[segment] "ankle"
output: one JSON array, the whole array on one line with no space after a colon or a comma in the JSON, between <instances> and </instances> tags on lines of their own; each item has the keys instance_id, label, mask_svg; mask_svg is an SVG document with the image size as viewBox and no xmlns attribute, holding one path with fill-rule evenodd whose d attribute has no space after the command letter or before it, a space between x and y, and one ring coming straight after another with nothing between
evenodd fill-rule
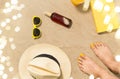
<instances>
[{"instance_id":1,"label":"ankle","mask_svg":"<svg viewBox=\"0 0 120 79\"><path fill-rule=\"evenodd\" d=\"M95 77L96 78L101 78L101 79L108 73L106 71L101 68L100 68L98 72Z\"/></svg>"},{"instance_id":2,"label":"ankle","mask_svg":"<svg viewBox=\"0 0 120 79\"><path fill-rule=\"evenodd\" d=\"M114 72L116 73L120 73L120 69L119 66L120 68L120 63L116 61L113 61L111 64L111 65L110 69Z\"/></svg>"},{"instance_id":3,"label":"ankle","mask_svg":"<svg viewBox=\"0 0 120 79\"><path fill-rule=\"evenodd\" d=\"M98 77L101 79L102 79L109 74L104 70L101 70Z\"/></svg>"},{"instance_id":4,"label":"ankle","mask_svg":"<svg viewBox=\"0 0 120 79\"><path fill-rule=\"evenodd\" d=\"M118 79L116 76L112 75L111 75L106 71L104 69L99 77L101 79Z\"/></svg>"},{"instance_id":5,"label":"ankle","mask_svg":"<svg viewBox=\"0 0 120 79\"><path fill-rule=\"evenodd\" d=\"M119 75L120 73L120 62L116 62L116 71Z\"/></svg>"}]
</instances>

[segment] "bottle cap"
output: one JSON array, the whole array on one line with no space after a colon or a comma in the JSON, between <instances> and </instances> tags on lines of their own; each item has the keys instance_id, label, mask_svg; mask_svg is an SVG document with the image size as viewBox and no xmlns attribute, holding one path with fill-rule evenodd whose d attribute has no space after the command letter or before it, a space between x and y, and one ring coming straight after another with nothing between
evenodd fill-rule
<instances>
[{"instance_id":1,"label":"bottle cap","mask_svg":"<svg viewBox=\"0 0 120 79\"><path fill-rule=\"evenodd\" d=\"M86 11L88 10L90 4L90 0L85 0L83 6L83 10Z\"/></svg>"},{"instance_id":2,"label":"bottle cap","mask_svg":"<svg viewBox=\"0 0 120 79\"><path fill-rule=\"evenodd\" d=\"M51 17L51 13L47 12L44 12L45 15L49 17Z\"/></svg>"}]
</instances>

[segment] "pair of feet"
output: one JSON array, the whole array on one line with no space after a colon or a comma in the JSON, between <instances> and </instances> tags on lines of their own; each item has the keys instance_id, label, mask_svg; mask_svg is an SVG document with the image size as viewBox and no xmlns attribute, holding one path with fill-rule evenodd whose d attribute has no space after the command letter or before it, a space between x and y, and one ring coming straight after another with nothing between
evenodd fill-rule
<instances>
[{"instance_id":1,"label":"pair of feet","mask_svg":"<svg viewBox=\"0 0 120 79\"><path fill-rule=\"evenodd\" d=\"M114 72L119 73L120 69L119 66L120 68L120 63L116 62L113 55L112 55L111 51L108 46L101 42L95 42L97 43L93 43L90 47L92 50L96 55L109 69ZM98 77L102 79L119 79L116 77L111 75L101 67L99 66L92 60L87 56L83 54L81 54L78 60L78 62L80 70L87 74L90 74L88 75L92 74L96 77Z\"/></svg>"}]
</instances>

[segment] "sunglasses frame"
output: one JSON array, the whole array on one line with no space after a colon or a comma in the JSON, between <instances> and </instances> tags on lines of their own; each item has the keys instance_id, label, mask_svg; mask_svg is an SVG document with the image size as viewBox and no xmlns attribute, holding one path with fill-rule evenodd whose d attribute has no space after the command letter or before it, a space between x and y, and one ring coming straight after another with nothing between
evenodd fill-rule
<instances>
[{"instance_id":1,"label":"sunglasses frame","mask_svg":"<svg viewBox=\"0 0 120 79\"><path fill-rule=\"evenodd\" d=\"M34 15L32 19L33 23L33 27L32 37L35 39L37 39L41 37L41 33L40 29L37 28L42 24L42 20L39 18L41 17L35 16ZM34 33L34 29L38 29L40 33L40 35L39 36L35 36L33 33ZM34 20L36 17L40 19L40 20L39 24L34 24Z\"/></svg>"}]
</instances>

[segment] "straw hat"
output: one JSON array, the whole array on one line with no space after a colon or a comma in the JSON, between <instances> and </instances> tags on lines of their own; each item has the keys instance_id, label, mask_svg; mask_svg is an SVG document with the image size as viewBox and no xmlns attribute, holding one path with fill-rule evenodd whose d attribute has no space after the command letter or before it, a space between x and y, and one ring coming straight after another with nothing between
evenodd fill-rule
<instances>
[{"instance_id":1,"label":"straw hat","mask_svg":"<svg viewBox=\"0 0 120 79\"><path fill-rule=\"evenodd\" d=\"M19 74L21 79L70 79L71 71L71 64L67 55L60 49L59 48L52 45L46 44L39 44L32 46L25 50L25 51L21 57L19 64Z\"/></svg>"}]
</instances>

